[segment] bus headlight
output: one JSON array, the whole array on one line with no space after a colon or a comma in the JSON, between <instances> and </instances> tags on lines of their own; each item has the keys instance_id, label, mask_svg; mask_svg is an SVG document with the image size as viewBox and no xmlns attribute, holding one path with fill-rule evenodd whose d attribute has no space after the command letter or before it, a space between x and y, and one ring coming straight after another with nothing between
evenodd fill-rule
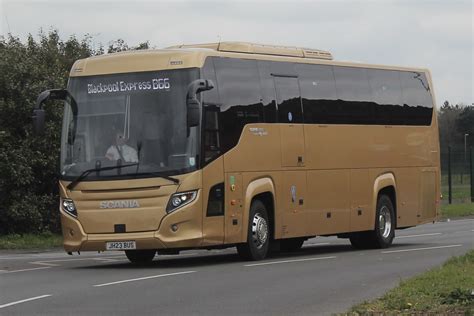
<instances>
[{"instance_id":1,"label":"bus headlight","mask_svg":"<svg viewBox=\"0 0 474 316\"><path fill-rule=\"evenodd\" d=\"M69 199L63 199L61 204L62 206L62 208L65 212L74 217L77 217L77 211L74 203L73 200Z\"/></svg>"},{"instance_id":2,"label":"bus headlight","mask_svg":"<svg viewBox=\"0 0 474 316\"><path fill-rule=\"evenodd\" d=\"M196 198L197 194L197 190L193 190L195 191L191 191L176 193L171 196L167 206L166 211L168 213L170 213L181 207L190 203Z\"/></svg>"}]
</instances>

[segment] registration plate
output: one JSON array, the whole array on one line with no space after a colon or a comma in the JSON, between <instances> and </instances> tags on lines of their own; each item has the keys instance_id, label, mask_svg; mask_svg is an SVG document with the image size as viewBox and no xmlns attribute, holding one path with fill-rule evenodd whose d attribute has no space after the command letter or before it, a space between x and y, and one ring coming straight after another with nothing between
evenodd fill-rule
<instances>
[{"instance_id":1,"label":"registration plate","mask_svg":"<svg viewBox=\"0 0 474 316\"><path fill-rule=\"evenodd\" d=\"M135 250L136 248L136 242L134 241L122 241L118 242L107 242L106 245L106 250Z\"/></svg>"}]
</instances>

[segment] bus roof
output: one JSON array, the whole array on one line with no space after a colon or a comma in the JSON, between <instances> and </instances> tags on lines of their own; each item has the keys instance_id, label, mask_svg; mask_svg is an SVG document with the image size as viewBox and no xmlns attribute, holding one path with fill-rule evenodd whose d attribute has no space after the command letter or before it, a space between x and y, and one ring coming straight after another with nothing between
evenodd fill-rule
<instances>
[{"instance_id":1,"label":"bus roof","mask_svg":"<svg viewBox=\"0 0 474 316\"><path fill-rule=\"evenodd\" d=\"M71 77L121 73L179 69L184 68L202 67L207 56L213 56L259 60L280 61L314 64L325 64L345 66L399 70L429 72L428 69L377 65L352 62L334 61L331 53L323 50L295 47L268 45L243 42L219 42L188 45L177 45L162 49L138 50L120 52L91 57L79 60L74 63L70 73Z\"/></svg>"}]
</instances>

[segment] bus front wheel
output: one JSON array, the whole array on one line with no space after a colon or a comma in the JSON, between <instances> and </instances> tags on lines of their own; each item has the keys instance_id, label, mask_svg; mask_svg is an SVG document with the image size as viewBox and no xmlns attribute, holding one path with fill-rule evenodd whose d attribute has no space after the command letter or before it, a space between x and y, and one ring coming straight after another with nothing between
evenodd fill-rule
<instances>
[{"instance_id":1,"label":"bus front wheel","mask_svg":"<svg viewBox=\"0 0 474 316\"><path fill-rule=\"evenodd\" d=\"M155 256L156 252L156 250L126 250L125 253L127 257L131 263L140 264L148 263L152 261Z\"/></svg>"},{"instance_id":2,"label":"bus front wheel","mask_svg":"<svg viewBox=\"0 0 474 316\"><path fill-rule=\"evenodd\" d=\"M267 211L265 205L259 200L254 200L251 205L249 215L249 222L248 227L247 242L242 244L237 245L238 254L245 260L260 260L265 258L269 249L270 233L270 228Z\"/></svg>"}]
</instances>

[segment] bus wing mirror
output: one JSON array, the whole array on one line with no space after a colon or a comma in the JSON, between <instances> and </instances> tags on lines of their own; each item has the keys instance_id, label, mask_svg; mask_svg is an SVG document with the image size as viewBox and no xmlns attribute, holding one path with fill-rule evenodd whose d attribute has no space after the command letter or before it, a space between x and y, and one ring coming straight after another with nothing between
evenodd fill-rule
<instances>
[{"instance_id":1,"label":"bus wing mirror","mask_svg":"<svg viewBox=\"0 0 474 316\"><path fill-rule=\"evenodd\" d=\"M33 112L32 120L33 119L34 132L38 135L42 134L44 131L46 114L43 108L44 103L45 103L49 100L66 100L68 94L67 90L59 89L54 89L50 90L46 90L39 94Z\"/></svg>"},{"instance_id":2,"label":"bus wing mirror","mask_svg":"<svg viewBox=\"0 0 474 316\"><path fill-rule=\"evenodd\" d=\"M192 84L188 86L186 106L187 104L187 126L188 128L200 125L199 124L200 118L200 111L201 105L198 99L197 95L202 92L210 90L214 88L214 83L210 80L202 79L198 79L190 83Z\"/></svg>"},{"instance_id":3,"label":"bus wing mirror","mask_svg":"<svg viewBox=\"0 0 474 316\"><path fill-rule=\"evenodd\" d=\"M188 128L192 127L197 126L199 125L200 117L200 102L195 98L187 101L187 126Z\"/></svg>"}]
</instances>

